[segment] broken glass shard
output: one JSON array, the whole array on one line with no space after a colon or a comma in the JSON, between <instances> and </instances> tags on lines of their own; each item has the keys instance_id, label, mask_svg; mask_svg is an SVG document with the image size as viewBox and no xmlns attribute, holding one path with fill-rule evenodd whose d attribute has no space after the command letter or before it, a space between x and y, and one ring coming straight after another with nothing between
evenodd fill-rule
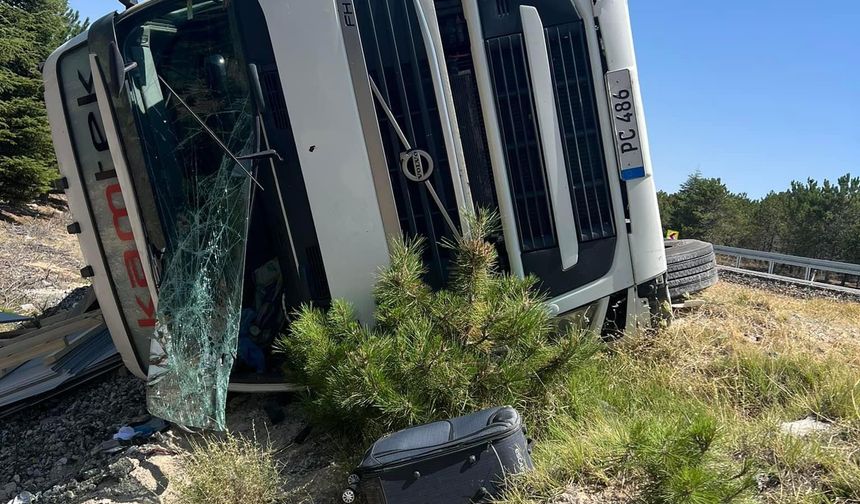
<instances>
[{"instance_id":1,"label":"broken glass shard","mask_svg":"<svg viewBox=\"0 0 860 504\"><path fill-rule=\"evenodd\" d=\"M251 178L231 158L225 157L216 172L192 177L187 191L185 205L176 212L170 249L165 256L163 279L159 292L156 327L151 344L148 384L148 408L152 414L186 426L223 430L225 426L225 403L230 374L237 351L243 282L244 260L251 193ZM244 112L233 134L249 138L249 117ZM250 141L241 150L249 153Z\"/></svg>"}]
</instances>

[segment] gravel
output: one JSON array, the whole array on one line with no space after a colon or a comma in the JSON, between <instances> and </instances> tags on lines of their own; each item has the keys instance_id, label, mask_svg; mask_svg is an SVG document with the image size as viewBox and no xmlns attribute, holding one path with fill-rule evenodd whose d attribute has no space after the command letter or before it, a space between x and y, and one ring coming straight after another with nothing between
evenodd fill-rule
<instances>
[{"instance_id":1,"label":"gravel","mask_svg":"<svg viewBox=\"0 0 860 504\"><path fill-rule=\"evenodd\" d=\"M147 418L144 382L121 370L65 395L0 420L0 504L24 491L32 493L40 504L114 504L126 502L145 504L175 502L172 485L180 478L182 457L200 439L175 427L153 436L140 445L124 446L114 453L105 453L101 444L110 440L120 427ZM233 433L272 446L276 451L284 486L285 503L335 502L348 473L347 468L336 462L336 441L323 431L313 431L303 443L295 440L308 424L300 402L291 395L231 394L228 400L228 428ZM274 424L270 419L274 410L278 419Z\"/></svg>"},{"instance_id":2,"label":"gravel","mask_svg":"<svg viewBox=\"0 0 860 504\"><path fill-rule=\"evenodd\" d=\"M124 371L119 371L95 382L85 385L66 394L0 420L0 483L0 498L7 499L22 491L29 491L35 494L46 493L38 502L70 502L69 495L62 496L68 489L60 488L51 493L52 487L96 475L117 457L100 451L101 443L111 439L118 428L146 415L144 384Z\"/></svg>"},{"instance_id":3,"label":"gravel","mask_svg":"<svg viewBox=\"0 0 860 504\"><path fill-rule=\"evenodd\" d=\"M824 288L819 288L793 283L787 279L785 281L740 274L721 269L719 273L720 280L756 288L768 290L776 293L803 299L812 299L817 298L838 300L860 302L860 294L856 295L845 293Z\"/></svg>"}]
</instances>

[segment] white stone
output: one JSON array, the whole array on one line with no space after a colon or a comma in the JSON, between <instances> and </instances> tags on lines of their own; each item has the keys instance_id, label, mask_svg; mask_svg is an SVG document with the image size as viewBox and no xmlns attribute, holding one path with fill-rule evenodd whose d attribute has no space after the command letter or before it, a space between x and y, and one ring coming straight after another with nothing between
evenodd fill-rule
<instances>
[{"instance_id":1,"label":"white stone","mask_svg":"<svg viewBox=\"0 0 860 504\"><path fill-rule=\"evenodd\" d=\"M785 422L780 425L780 430L785 434L791 435L802 438L816 432L825 432L832 429L832 425L824 422L819 421L811 417L800 420L791 422Z\"/></svg>"}]
</instances>

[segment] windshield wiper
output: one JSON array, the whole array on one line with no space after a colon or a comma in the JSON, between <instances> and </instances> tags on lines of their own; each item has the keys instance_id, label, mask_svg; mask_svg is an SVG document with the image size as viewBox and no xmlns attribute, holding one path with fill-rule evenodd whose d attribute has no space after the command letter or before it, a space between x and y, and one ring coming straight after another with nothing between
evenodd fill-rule
<instances>
[{"instance_id":1,"label":"windshield wiper","mask_svg":"<svg viewBox=\"0 0 860 504\"><path fill-rule=\"evenodd\" d=\"M252 173L242 164L242 160L233 153L221 140L217 135L190 107L182 98L166 81L161 75L158 75L158 79L183 107L215 142L247 175L261 190L264 190L262 186L256 179ZM244 159L253 159L274 156L280 157L274 150L269 150L243 156Z\"/></svg>"}]
</instances>

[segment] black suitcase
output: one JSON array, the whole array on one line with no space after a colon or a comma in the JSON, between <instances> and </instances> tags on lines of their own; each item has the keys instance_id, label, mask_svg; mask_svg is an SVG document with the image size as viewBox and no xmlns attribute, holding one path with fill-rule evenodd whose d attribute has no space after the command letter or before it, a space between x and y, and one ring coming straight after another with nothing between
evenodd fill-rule
<instances>
[{"instance_id":1,"label":"black suitcase","mask_svg":"<svg viewBox=\"0 0 860 504\"><path fill-rule=\"evenodd\" d=\"M519 412L507 406L488 409L466 416L419 426L396 432L378 440L369 448L360 464L349 478L349 487L341 494L344 503L377 504L465 504L482 502L499 495L506 477L532 469L529 443Z\"/></svg>"}]
</instances>

